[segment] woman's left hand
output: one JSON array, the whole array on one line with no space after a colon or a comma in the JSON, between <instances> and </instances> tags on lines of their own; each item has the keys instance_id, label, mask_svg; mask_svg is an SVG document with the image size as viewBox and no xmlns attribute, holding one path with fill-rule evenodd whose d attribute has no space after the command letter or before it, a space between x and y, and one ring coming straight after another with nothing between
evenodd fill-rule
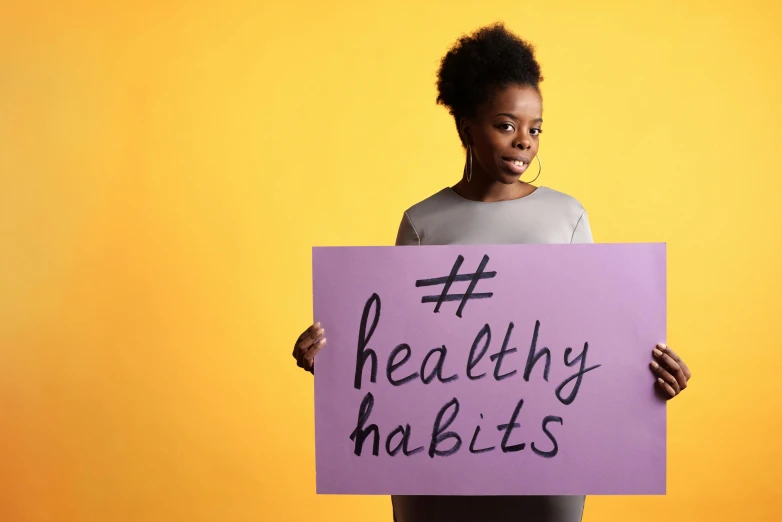
<instances>
[{"instance_id":1,"label":"woman's left hand","mask_svg":"<svg viewBox=\"0 0 782 522\"><path fill-rule=\"evenodd\" d=\"M659 344L653 351L653 360L650 364L650 368L657 378L657 383L667 400L676 396L687 387L688 382L691 377L691 373L684 361L668 347L663 344Z\"/></svg>"}]
</instances>

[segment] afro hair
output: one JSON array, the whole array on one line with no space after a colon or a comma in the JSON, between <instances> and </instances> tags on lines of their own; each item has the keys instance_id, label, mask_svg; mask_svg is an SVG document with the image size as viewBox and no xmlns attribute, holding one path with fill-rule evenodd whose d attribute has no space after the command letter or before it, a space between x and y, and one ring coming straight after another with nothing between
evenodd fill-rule
<instances>
[{"instance_id":1,"label":"afro hair","mask_svg":"<svg viewBox=\"0 0 782 522\"><path fill-rule=\"evenodd\" d=\"M465 117L472 117L480 105L488 101L495 92L511 85L529 85L539 91L539 83L543 80L539 65L534 56L534 47L506 29L503 23L497 23L480 28L473 33L460 38L441 60L437 81L438 94L437 103L446 107L454 118L458 129L460 120Z\"/></svg>"}]
</instances>

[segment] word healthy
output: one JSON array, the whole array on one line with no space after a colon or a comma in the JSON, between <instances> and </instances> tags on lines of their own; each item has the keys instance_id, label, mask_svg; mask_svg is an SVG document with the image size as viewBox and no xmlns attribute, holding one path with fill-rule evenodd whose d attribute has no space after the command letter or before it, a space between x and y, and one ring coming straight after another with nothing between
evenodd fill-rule
<instances>
[{"instance_id":1,"label":"word healthy","mask_svg":"<svg viewBox=\"0 0 782 522\"><path fill-rule=\"evenodd\" d=\"M396 346L389 354L385 369L386 380L396 388L419 379L427 386L435 381L446 384L460 379L458 374L444 376L444 366L448 351L445 345L430 350L423 359L418 372L411 368L404 368L412 356L412 348L407 344L403 343ZM362 390L365 368L369 368L370 383L377 383L378 358L376 353L368 344L380 320L381 300L374 292L364 306L360 323L356 357L354 384L356 390ZM431 458L452 456L463 447L462 435L449 429L459 414L460 404L457 397L453 397L442 406L434 418L426 453ZM572 405L577 396L585 374L600 367L599 364L587 367L586 362L589 345L585 342L582 352L570 359L573 349L568 346L564 353L564 362L567 368L575 368L575 372L562 381L555 389L556 398L566 406ZM361 401L356 426L350 435L355 456L362 456L367 439L372 438L372 455L379 456L381 436L378 424L368 424L375 402L374 394L367 392ZM488 378L486 372L478 373L477 367L488 351L491 341L491 327L486 323L476 335L469 352L465 370L466 377L473 382ZM424 445L410 449L412 433L411 424L399 425L385 437L386 454L410 456L424 452ZM536 349L541 321L536 321L522 377L528 383L537 363L544 358L543 378L548 383L551 363L551 353L548 348ZM518 418L524 404L524 399L519 399L507 423L496 425L497 430L503 433L499 449L505 454L525 450L526 442L511 443L512 431L521 427ZM492 374L494 381L502 381L516 374L518 370L503 371L502 365L505 358L518 350L508 346L514 324L510 322L500 349L488 357L494 365ZM548 425L553 423L564 425L563 417L548 415L542 421L542 429L554 448L544 451L531 442L531 451L540 457L553 458L558 452L557 440ZM496 446L477 446L482 426L476 425L468 450L472 455L496 451ZM571 389L567 394L564 389L572 383Z\"/></svg>"}]
</instances>

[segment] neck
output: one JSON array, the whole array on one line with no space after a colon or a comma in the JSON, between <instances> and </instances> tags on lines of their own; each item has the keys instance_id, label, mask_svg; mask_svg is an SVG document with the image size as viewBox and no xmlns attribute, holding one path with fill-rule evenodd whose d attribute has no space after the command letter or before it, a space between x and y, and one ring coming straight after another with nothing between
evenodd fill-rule
<instances>
[{"instance_id":1,"label":"neck","mask_svg":"<svg viewBox=\"0 0 782 522\"><path fill-rule=\"evenodd\" d=\"M517 199L534 192L535 187L526 183L520 181L516 183L506 184L495 181L491 181L487 182L478 177L473 176L469 183L464 177L452 188L456 193L467 199L484 202L496 202Z\"/></svg>"}]
</instances>

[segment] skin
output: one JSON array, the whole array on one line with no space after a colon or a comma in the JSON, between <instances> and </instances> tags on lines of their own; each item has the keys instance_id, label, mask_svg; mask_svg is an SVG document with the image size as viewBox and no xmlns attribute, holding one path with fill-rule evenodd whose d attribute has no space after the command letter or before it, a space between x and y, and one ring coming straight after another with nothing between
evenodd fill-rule
<instances>
[{"instance_id":1,"label":"skin","mask_svg":"<svg viewBox=\"0 0 782 522\"><path fill-rule=\"evenodd\" d=\"M478 107L473 117L461 118L459 128L463 141L472 153L472 176L468 183L466 174L453 189L463 197L477 201L494 202L521 198L532 193L536 188L528 183L520 182L521 174L514 171L502 158L522 156L531 162L537 154L542 130L542 102L540 94L533 86L513 85L499 91L486 102ZM525 172L531 163L525 163Z\"/></svg>"},{"instance_id":2,"label":"skin","mask_svg":"<svg viewBox=\"0 0 782 522\"><path fill-rule=\"evenodd\" d=\"M531 161L524 166L526 171L538 152L542 121L542 102L540 94L534 87L523 85L512 85L496 92L494 96L477 108L474 115L460 120L459 131L465 144L472 152L472 174L468 183L466 173L470 159L466 159L465 174L453 188L461 197L477 201L490 202L510 200L525 197L537 188L520 180L523 173L514 172L502 158L522 156ZM664 344L659 344L652 352L652 360L649 366L655 380L655 384L662 397L667 400L676 396L687 387L691 374L687 366L676 353ZM296 341L292 354L300 367L314 374L315 355L326 345L325 331L318 322L306 329ZM532 167L534 173L538 167Z\"/></svg>"}]
</instances>

